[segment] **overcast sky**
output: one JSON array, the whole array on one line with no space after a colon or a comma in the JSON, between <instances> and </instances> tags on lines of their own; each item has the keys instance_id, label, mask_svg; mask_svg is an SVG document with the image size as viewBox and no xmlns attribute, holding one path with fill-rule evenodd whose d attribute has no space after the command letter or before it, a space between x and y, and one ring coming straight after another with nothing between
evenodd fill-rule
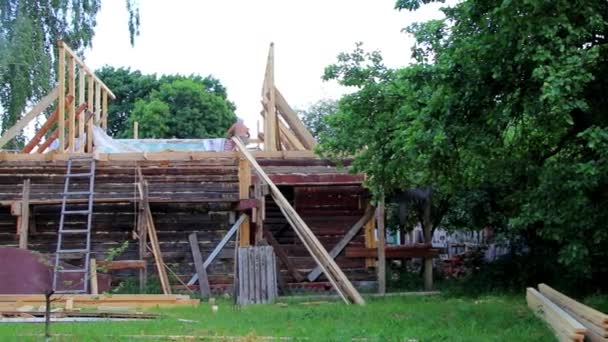
<instances>
[{"instance_id":1,"label":"overcast sky","mask_svg":"<svg viewBox=\"0 0 608 342\"><path fill-rule=\"evenodd\" d=\"M350 52L358 41L363 42L366 50L381 50L387 65L393 67L409 64L412 38L400 30L412 23L440 17L439 5L429 5L414 13L394 11L394 0L315 0L301 1L279 0L231 0L213 1L205 0L139 1L141 20L140 33L133 48L129 42L125 2L121 0L103 0L92 48L86 54L87 64L95 69L107 64L116 67L130 67L144 73L213 75L227 87L229 99L236 103L238 114L255 130L256 121L260 119L261 89L269 43L275 42L275 83L293 107L302 109L322 98L337 98L346 91L337 85L321 80L324 67L336 61L336 56L341 52Z\"/></svg>"}]
</instances>

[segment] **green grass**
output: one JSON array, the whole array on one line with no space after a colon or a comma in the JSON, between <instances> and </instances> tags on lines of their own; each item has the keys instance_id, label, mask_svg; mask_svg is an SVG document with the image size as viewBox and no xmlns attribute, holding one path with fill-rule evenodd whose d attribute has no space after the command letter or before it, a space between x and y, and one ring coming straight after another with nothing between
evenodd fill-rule
<instances>
[{"instance_id":1,"label":"green grass","mask_svg":"<svg viewBox=\"0 0 608 342\"><path fill-rule=\"evenodd\" d=\"M371 341L553 341L553 335L527 308L523 297L491 296L474 299L448 298L440 296L426 297L413 297L391 297L383 299L367 299L368 304L362 307L335 302L308 304L289 302L282 304L246 306L236 311L228 301L219 301L219 311L214 314L207 303L195 308L156 309L151 311L163 313L163 318L157 320L130 322L61 323L52 324L52 333L65 335L53 338L52 341L130 341L125 335L180 335L213 336L247 336L247 340L257 340L260 336L305 337L313 341L343 341L355 338L366 338ZM43 324L0 324L0 341L40 341L41 337L34 337L33 334L43 334ZM196 322L183 322L178 319L192 320Z\"/></svg>"}]
</instances>

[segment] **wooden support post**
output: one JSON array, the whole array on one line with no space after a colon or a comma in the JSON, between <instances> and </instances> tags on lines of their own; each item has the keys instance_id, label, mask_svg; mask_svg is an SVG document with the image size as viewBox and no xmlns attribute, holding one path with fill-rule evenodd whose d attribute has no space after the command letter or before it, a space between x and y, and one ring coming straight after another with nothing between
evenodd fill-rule
<instances>
[{"instance_id":1,"label":"wooden support post","mask_svg":"<svg viewBox=\"0 0 608 342\"><path fill-rule=\"evenodd\" d=\"M138 226L139 248L139 259L144 260L147 253L147 233L146 229L145 216L143 210L143 204L140 200L138 207L138 217L137 222ZM147 287L147 266L139 270L139 282L140 292L144 293Z\"/></svg>"},{"instance_id":2,"label":"wooden support post","mask_svg":"<svg viewBox=\"0 0 608 342\"><path fill-rule=\"evenodd\" d=\"M90 258L90 284L91 294L93 295L97 295L98 293L98 289L97 270L97 266L96 259L92 258L91 260Z\"/></svg>"},{"instance_id":3,"label":"wooden support post","mask_svg":"<svg viewBox=\"0 0 608 342\"><path fill-rule=\"evenodd\" d=\"M139 125L137 121L135 121L133 125L133 137L134 139L138 139L139 133L138 135L138 131Z\"/></svg>"},{"instance_id":4,"label":"wooden support post","mask_svg":"<svg viewBox=\"0 0 608 342\"><path fill-rule=\"evenodd\" d=\"M377 248L376 237L376 222L375 217L371 217L369 221L366 224L364 228L365 234L365 248ZM368 268L372 267L376 267L376 258L365 258L365 267Z\"/></svg>"},{"instance_id":5,"label":"wooden support post","mask_svg":"<svg viewBox=\"0 0 608 342\"><path fill-rule=\"evenodd\" d=\"M95 81L94 85L95 89L95 117L94 124L96 125L100 125L101 117L101 85Z\"/></svg>"},{"instance_id":6,"label":"wooden support post","mask_svg":"<svg viewBox=\"0 0 608 342\"><path fill-rule=\"evenodd\" d=\"M239 159L239 169L238 173L239 183L239 199L248 199L251 183L251 168L247 160L243 159ZM250 245L251 234L250 229L250 218L246 217L245 221L243 223L240 228L240 246L245 247Z\"/></svg>"},{"instance_id":7,"label":"wooden support post","mask_svg":"<svg viewBox=\"0 0 608 342\"><path fill-rule=\"evenodd\" d=\"M30 179L24 180L23 187L21 209L19 233L19 249L27 249L28 241L29 219L29 215L30 211L29 209L30 187Z\"/></svg>"},{"instance_id":8,"label":"wooden support post","mask_svg":"<svg viewBox=\"0 0 608 342\"><path fill-rule=\"evenodd\" d=\"M378 293L383 296L386 292L386 269L385 246L385 210L384 197L378 200L378 205L376 215L377 216L378 240L377 246L378 250L378 265L377 269L378 279Z\"/></svg>"},{"instance_id":9,"label":"wooden support post","mask_svg":"<svg viewBox=\"0 0 608 342\"><path fill-rule=\"evenodd\" d=\"M107 118L108 112L108 95L105 89L103 90L102 91L102 103L101 112L102 120L101 125L104 131L107 131L107 126L108 116Z\"/></svg>"},{"instance_id":10,"label":"wooden support post","mask_svg":"<svg viewBox=\"0 0 608 342\"><path fill-rule=\"evenodd\" d=\"M275 151L279 150L278 127L278 120L276 108L276 97L274 89L274 44L271 43L269 51L263 90L263 102L265 103L266 113L264 121L264 151Z\"/></svg>"},{"instance_id":11,"label":"wooden support post","mask_svg":"<svg viewBox=\"0 0 608 342\"><path fill-rule=\"evenodd\" d=\"M66 55L63 41L58 41L58 84L59 88L58 101L59 139L59 153L64 153L65 139L65 57Z\"/></svg>"},{"instance_id":12,"label":"wooden support post","mask_svg":"<svg viewBox=\"0 0 608 342\"><path fill-rule=\"evenodd\" d=\"M162 256L152 215L148 200L148 183L144 179L143 184L143 199L144 213L146 218L145 223L146 221L147 230L156 264L160 282L164 294L171 294L171 288L169 283Z\"/></svg>"},{"instance_id":13,"label":"wooden support post","mask_svg":"<svg viewBox=\"0 0 608 342\"><path fill-rule=\"evenodd\" d=\"M427 199L424 209L423 219L424 239L426 244L432 244L432 233L431 210L431 200ZM428 257L424 259L424 286L426 291L432 290L433 286L433 257Z\"/></svg>"},{"instance_id":14,"label":"wooden support post","mask_svg":"<svg viewBox=\"0 0 608 342\"><path fill-rule=\"evenodd\" d=\"M76 104L75 106L75 101L71 101L71 103L68 107L68 152L72 153L75 152L75 135L76 131L75 126L76 119L75 114ZM75 99L75 61L73 56L69 56L68 61L68 95L74 99Z\"/></svg>"},{"instance_id":15,"label":"wooden support post","mask_svg":"<svg viewBox=\"0 0 608 342\"><path fill-rule=\"evenodd\" d=\"M87 102L88 106L88 111L92 113L94 112L94 78L89 75L88 80L87 98L88 98ZM87 138L87 145L86 152L91 153L93 152L92 147L93 138L92 135L92 130L93 120L88 120L86 124L87 130L87 134L86 132Z\"/></svg>"},{"instance_id":16,"label":"wooden support post","mask_svg":"<svg viewBox=\"0 0 608 342\"><path fill-rule=\"evenodd\" d=\"M82 110L79 115L78 122L79 151L79 152L83 153L85 150L86 140L84 139L85 121L84 123L85 114ZM86 75L81 66L79 69L79 80L78 101L78 105L84 104L85 100L85 89Z\"/></svg>"},{"instance_id":17,"label":"wooden support post","mask_svg":"<svg viewBox=\"0 0 608 342\"><path fill-rule=\"evenodd\" d=\"M198 275L199 287L201 295L204 298L209 297L211 293L210 291L209 282L205 266L203 261L198 242L196 232L189 234L189 240L193 258L197 275Z\"/></svg>"}]
</instances>

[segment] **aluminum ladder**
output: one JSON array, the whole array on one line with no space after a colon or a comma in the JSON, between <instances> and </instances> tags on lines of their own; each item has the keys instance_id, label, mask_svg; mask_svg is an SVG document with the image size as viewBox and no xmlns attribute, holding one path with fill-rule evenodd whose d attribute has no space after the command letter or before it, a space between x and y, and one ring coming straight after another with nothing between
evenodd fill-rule
<instances>
[{"instance_id":1,"label":"aluminum ladder","mask_svg":"<svg viewBox=\"0 0 608 342\"><path fill-rule=\"evenodd\" d=\"M61 213L58 234L58 239L55 257L55 262L53 272L53 290L57 293L88 293L89 287L89 268L91 248L91 229L93 209L94 184L95 174L95 159L91 156L73 156L68 159L67 172L65 176L64 189L62 195ZM86 236L85 245L80 248L76 248L68 249L64 248L64 235L77 236ZM67 230L65 226L66 221L66 217L81 216L86 216L86 227L77 229L70 227ZM76 254L83 263L75 268L65 269L61 264L61 260L71 258ZM68 199L88 199L86 210L76 210L67 206L73 206L68 203ZM70 273L82 274L82 282L73 283L71 284L63 280L61 276ZM77 184L79 187L86 186L86 179L88 179L88 191L72 191ZM72 173L74 165L81 173ZM70 289L61 289L66 287L70 287ZM68 283L63 284L59 281Z\"/></svg>"}]
</instances>

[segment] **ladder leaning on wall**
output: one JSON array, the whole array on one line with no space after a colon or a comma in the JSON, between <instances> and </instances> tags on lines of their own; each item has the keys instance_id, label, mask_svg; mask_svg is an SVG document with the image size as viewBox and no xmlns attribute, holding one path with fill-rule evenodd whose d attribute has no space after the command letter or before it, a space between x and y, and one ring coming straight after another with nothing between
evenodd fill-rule
<instances>
[{"instance_id":1,"label":"ladder leaning on wall","mask_svg":"<svg viewBox=\"0 0 608 342\"><path fill-rule=\"evenodd\" d=\"M67 171L62 196L61 212L53 273L53 290L57 293L88 293L89 287L89 268L91 248L91 228L93 209L94 183L95 175L95 159L91 156L73 156L68 159ZM66 218L79 217L86 217L86 227L82 227L83 223L79 221L78 226L70 225L66 229ZM86 198L87 209L75 209L75 205L69 200ZM66 259L75 260L80 260L80 264L73 268L67 268L63 266L61 261ZM81 279L74 282L69 274L82 275ZM76 241L66 238L67 236L74 237L86 237L86 239ZM74 173L75 168L78 172Z\"/></svg>"}]
</instances>

